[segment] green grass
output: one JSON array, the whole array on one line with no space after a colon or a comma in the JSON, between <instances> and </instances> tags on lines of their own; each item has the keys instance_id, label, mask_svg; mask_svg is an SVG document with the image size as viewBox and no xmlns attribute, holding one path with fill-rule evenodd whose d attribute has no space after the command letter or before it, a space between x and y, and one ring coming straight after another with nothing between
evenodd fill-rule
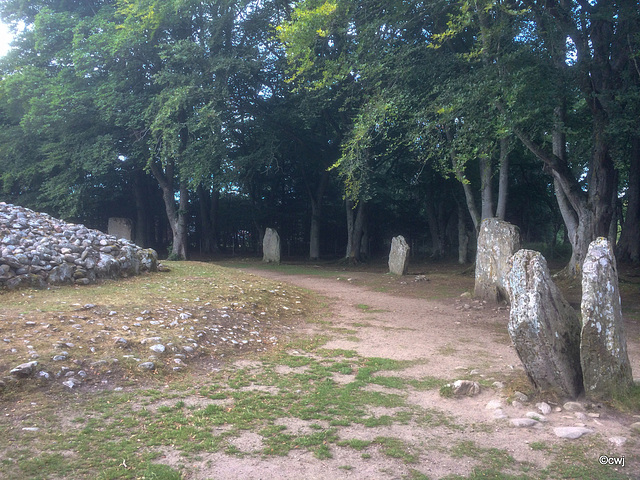
<instances>
[{"instance_id":1,"label":"green grass","mask_svg":"<svg viewBox=\"0 0 640 480\"><path fill-rule=\"evenodd\" d=\"M364 461L382 455L408 465L407 479L427 479L418 469L425 455L446 448L446 454L473 464L467 477L454 478L530 479L535 480L568 478L617 480L628 477L629 472L599 465L594 452L608 452L610 447L595 436L574 443L532 442L530 448L544 453L549 462L547 469L535 471L529 463L516 461L506 450L490 448L471 442L451 443L462 432L486 432L487 424L464 424L440 410L419 407L408 402L408 394L432 389L446 396L448 380L434 377L405 378L397 373L419 363L361 356L354 350L324 348L329 336L300 337L251 358L256 364L246 368L233 367L232 361L219 371L206 368L195 372L144 374L110 365L115 371L103 391L70 391L55 385L47 389L33 383L2 391L3 414L0 418L0 436L11 441L3 443L0 478L11 480L60 478L87 479L178 479L187 474L187 466L207 458L206 454L220 452L240 457L256 455L255 451L244 451L232 442L246 432L256 433L263 440L258 454L266 458L303 450L318 459L330 459L339 448L349 449ZM2 296L8 306L2 312L7 318L19 311L47 317L76 309L73 304L104 302L104 307L134 313L148 301L168 301L178 307L191 307L206 299L223 306L250 295L262 310L277 304L285 288L210 265L186 262L172 265L173 273L127 280L80 289L75 288ZM372 429L409 424L419 432L439 432L430 447L420 437L410 441ZM286 288L288 305L300 305L303 312L315 312L318 304L312 296ZM615 400L620 409L632 412L640 410L638 386ZM168 466L160 456L169 450L183 459ZM345 426L367 432L371 441L346 434ZM286 322L288 314L269 313L264 322ZM358 465L345 464L336 468L358 474ZM335 329L331 335L351 335L349 329ZM114 384L125 386L124 392L108 389ZM39 432L22 431L25 426L38 426ZM455 354L455 348L448 345L442 354ZM299 426L300 430L286 427L288 420ZM356 307L364 312L373 311L365 304Z\"/></svg>"}]
</instances>

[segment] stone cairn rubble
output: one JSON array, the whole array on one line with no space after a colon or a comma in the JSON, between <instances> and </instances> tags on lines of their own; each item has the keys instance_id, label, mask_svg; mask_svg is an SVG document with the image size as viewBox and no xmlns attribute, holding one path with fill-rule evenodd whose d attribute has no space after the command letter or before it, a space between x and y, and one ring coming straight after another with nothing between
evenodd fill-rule
<instances>
[{"instance_id":1,"label":"stone cairn rubble","mask_svg":"<svg viewBox=\"0 0 640 480\"><path fill-rule=\"evenodd\" d=\"M142 272L157 270L157 253L152 249L144 249L125 239L120 239L97 230L90 229L82 225L70 224L46 214L35 212L26 208L0 202L0 288L14 289L22 287L33 287L44 288L49 285L70 284L90 284L101 278L115 278L136 275Z\"/></svg>"}]
</instances>

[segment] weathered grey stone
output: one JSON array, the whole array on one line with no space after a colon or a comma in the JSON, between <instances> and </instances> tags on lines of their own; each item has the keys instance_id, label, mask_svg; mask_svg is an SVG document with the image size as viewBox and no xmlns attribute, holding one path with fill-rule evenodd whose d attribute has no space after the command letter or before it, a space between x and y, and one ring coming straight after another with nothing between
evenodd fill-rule
<instances>
[{"instance_id":1,"label":"weathered grey stone","mask_svg":"<svg viewBox=\"0 0 640 480\"><path fill-rule=\"evenodd\" d=\"M120 264L122 273L128 275L138 275L141 267L141 263L136 250L133 246L127 245L121 248L120 253L117 259Z\"/></svg>"},{"instance_id":2,"label":"weathered grey stone","mask_svg":"<svg viewBox=\"0 0 640 480\"><path fill-rule=\"evenodd\" d=\"M17 366L10 371L10 374L20 378L25 378L30 376L34 373L36 366L37 368L38 362L36 361L32 361L30 362L21 364Z\"/></svg>"},{"instance_id":3,"label":"weathered grey stone","mask_svg":"<svg viewBox=\"0 0 640 480\"><path fill-rule=\"evenodd\" d=\"M132 240L133 222L127 218L111 217L108 221L108 228L107 230L108 234L113 236L117 238L123 238L127 240Z\"/></svg>"},{"instance_id":4,"label":"weathered grey stone","mask_svg":"<svg viewBox=\"0 0 640 480\"><path fill-rule=\"evenodd\" d=\"M458 380L451 384L454 396L474 396L480 393L481 389L480 385L476 382L468 380Z\"/></svg>"},{"instance_id":5,"label":"weathered grey stone","mask_svg":"<svg viewBox=\"0 0 640 480\"><path fill-rule=\"evenodd\" d=\"M506 287L506 276L509 269L509 260L514 253L520 249L520 233L518 227L496 218L489 218L482 221L478 238L476 262L474 295L484 300L494 301L509 300L509 296Z\"/></svg>"},{"instance_id":6,"label":"weathered grey stone","mask_svg":"<svg viewBox=\"0 0 640 480\"><path fill-rule=\"evenodd\" d=\"M144 271L152 272L157 270L158 264L158 256L156 251L152 249L142 249L137 251L137 255L141 265L141 269Z\"/></svg>"},{"instance_id":7,"label":"weathered grey stone","mask_svg":"<svg viewBox=\"0 0 640 480\"><path fill-rule=\"evenodd\" d=\"M581 305L582 321L581 344L581 360L585 393L589 398L600 399L610 398L613 393L628 390L633 384L632 370L628 356L622 316L616 262L610 243L606 238L600 237L591 243L584 261L582 271L582 300Z\"/></svg>"},{"instance_id":8,"label":"weathered grey stone","mask_svg":"<svg viewBox=\"0 0 640 480\"><path fill-rule=\"evenodd\" d=\"M280 263L281 249L280 238L276 230L271 228L267 228L264 235L263 244L263 261L269 263L273 262L278 264Z\"/></svg>"},{"instance_id":9,"label":"weathered grey stone","mask_svg":"<svg viewBox=\"0 0 640 480\"><path fill-rule=\"evenodd\" d=\"M528 418L530 418L543 423L548 421L547 417L544 415L538 412L529 411L524 415Z\"/></svg>"},{"instance_id":10,"label":"weathered grey stone","mask_svg":"<svg viewBox=\"0 0 640 480\"><path fill-rule=\"evenodd\" d=\"M392 240L388 263L390 273L399 276L406 275L408 270L409 260L409 246L404 237L400 235L393 238Z\"/></svg>"},{"instance_id":11,"label":"weathered grey stone","mask_svg":"<svg viewBox=\"0 0 640 480\"><path fill-rule=\"evenodd\" d=\"M529 250L519 250L510 261L510 269L506 279L511 306L508 331L529 378L538 389L551 391L561 396L575 398L582 390L582 376L579 353L580 325L577 313L568 304L552 280L545 259L540 253Z\"/></svg>"},{"instance_id":12,"label":"weathered grey stone","mask_svg":"<svg viewBox=\"0 0 640 480\"><path fill-rule=\"evenodd\" d=\"M49 276L49 283L55 285L67 283L71 283L73 279L73 275L74 271L73 267L67 263L63 263L60 265L55 267L50 271Z\"/></svg>"},{"instance_id":13,"label":"weathered grey stone","mask_svg":"<svg viewBox=\"0 0 640 480\"><path fill-rule=\"evenodd\" d=\"M584 407L581 403L577 402L567 402L563 404L563 406L564 410L574 412L580 411L584 411Z\"/></svg>"},{"instance_id":14,"label":"weathered grey stone","mask_svg":"<svg viewBox=\"0 0 640 480\"><path fill-rule=\"evenodd\" d=\"M622 447L626 443L627 439L626 437L618 436L613 436L615 437L610 437L609 436L608 441L616 447Z\"/></svg>"},{"instance_id":15,"label":"weathered grey stone","mask_svg":"<svg viewBox=\"0 0 640 480\"><path fill-rule=\"evenodd\" d=\"M571 439L575 439L579 438L584 435L594 431L590 429L585 427L579 427L575 426L573 427L558 427L554 428L554 434L560 438Z\"/></svg>"},{"instance_id":16,"label":"weathered grey stone","mask_svg":"<svg viewBox=\"0 0 640 480\"><path fill-rule=\"evenodd\" d=\"M539 402L541 403L537 403L536 406L540 412L544 415L547 415L551 413L551 406L545 402Z\"/></svg>"},{"instance_id":17,"label":"weathered grey stone","mask_svg":"<svg viewBox=\"0 0 640 480\"><path fill-rule=\"evenodd\" d=\"M155 352L158 353L164 353L166 348L165 347L164 345L160 344L156 344L152 346L151 345L150 349Z\"/></svg>"},{"instance_id":18,"label":"weathered grey stone","mask_svg":"<svg viewBox=\"0 0 640 480\"><path fill-rule=\"evenodd\" d=\"M538 424L538 421L532 418L515 418L510 420L510 422L513 426L522 428L525 427L530 427L534 426Z\"/></svg>"}]
</instances>

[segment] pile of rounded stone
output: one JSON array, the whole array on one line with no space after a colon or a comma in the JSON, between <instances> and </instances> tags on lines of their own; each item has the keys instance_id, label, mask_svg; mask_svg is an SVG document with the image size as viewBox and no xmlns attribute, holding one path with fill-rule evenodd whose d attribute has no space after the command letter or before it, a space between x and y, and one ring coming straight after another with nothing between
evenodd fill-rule
<instances>
[{"instance_id":1,"label":"pile of rounded stone","mask_svg":"<svg viewBox=\"0 0 640 480\"><path fill-rule=\"evenodd\" d=\"M125 239L120 239L97 230L87 228L83 225L70 224L46 214L35 212L26 208L0 202L0 288L15 289L21 287L34 287L45 288L49 285L55 285L68 283L83 284L93 283L100 278L114 278L136 275L142 272L157 270L157 253L152 249L144 249Z\"/></svg>"}]
</instances>

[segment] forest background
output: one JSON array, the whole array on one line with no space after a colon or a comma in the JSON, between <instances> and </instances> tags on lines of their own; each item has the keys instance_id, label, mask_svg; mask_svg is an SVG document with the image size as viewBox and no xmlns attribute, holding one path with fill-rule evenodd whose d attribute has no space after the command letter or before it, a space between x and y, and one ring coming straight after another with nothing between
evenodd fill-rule
<instances>
[{"instance_id":1,"label":"forest background","mask_svg":"<svg viewBox=\"0 0 640 480\"><path fill-rule=\"evenodd\" d=\"M615 240L618 261L640 262L640 6L636 0L461 0L309 0L298 2L282 0L5 0L0 3L0 18L14 29L15 38L10 52L0 60L0 199L104 230L109 217L128 217L134 221L134 241L178 258L222 252L257 253L266 227L276 227L282 239L284 255L347 258L354 262L387 253L392 235L404 234L417 256L471 261L480 220L496 216L519 226L526 244L537 243L549 256L565 256L567 275L578 274L589 242L601 235Z\"/></svg>"}]
</instances>

